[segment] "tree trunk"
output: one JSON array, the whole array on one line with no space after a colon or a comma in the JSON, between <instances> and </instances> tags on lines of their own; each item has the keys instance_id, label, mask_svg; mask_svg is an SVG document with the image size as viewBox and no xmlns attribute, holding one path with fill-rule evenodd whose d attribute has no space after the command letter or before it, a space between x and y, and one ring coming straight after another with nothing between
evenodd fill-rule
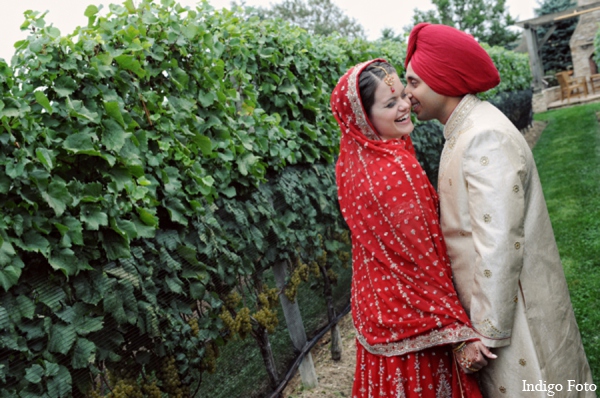
<instances>
[{"instance_id":1,"label":"tree trunk","mask_svg":"<svg viewBox=\"0 0 600 398\"><path fill-rule=\"evenodd\" d=\"M333 323L336 317L336 312L335 308L333 304L332 289L330 281L325 268L319 265L320 270L324 279L324 294L326 299L328 319L330 323ZM337 324L333 324L331 331L331 347L330 347L332 359L336 361L340 360L342 355L341 335Z\"/></svg>"},{"instance_id":2,"label":"tree trunk","mask_svg":"<svg viewBox=\"0 0 600 398\"><path fill-rule=\"evenodd\" d=\"M265 328L260 327L252 333L258 344L269 379L270 384L273 389L277 389L279 382L275 362L273 355L272 350L270 343L268 334Z\"/></svg>"}]
</instances>

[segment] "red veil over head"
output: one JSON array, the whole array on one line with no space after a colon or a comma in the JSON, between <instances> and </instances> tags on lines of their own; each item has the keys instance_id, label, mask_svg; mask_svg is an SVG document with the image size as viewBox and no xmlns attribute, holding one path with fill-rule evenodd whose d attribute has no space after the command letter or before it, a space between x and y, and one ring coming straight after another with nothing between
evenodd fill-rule
<instances>
[{"instance_id":1,"label":"red veil over head","mask_svg":"<svg viewBox=\"0 0 600 398\"><path fill-rule=\"evenodd\" d=\"M331 108L341 130L340 153L336 168L339 206L351 232L353 252L352 311L359 341L370 353L390 356L415 351L434 346L476 338L465 312L460 304L452 282L450 266L438 219L438 199L435 191L415 157L410 137L383 141L379 139L363 108L358 83L360 74L370 63L383 60L378 59L355 65L339 81L331 96Z\"/></svg>"}]
</instances>

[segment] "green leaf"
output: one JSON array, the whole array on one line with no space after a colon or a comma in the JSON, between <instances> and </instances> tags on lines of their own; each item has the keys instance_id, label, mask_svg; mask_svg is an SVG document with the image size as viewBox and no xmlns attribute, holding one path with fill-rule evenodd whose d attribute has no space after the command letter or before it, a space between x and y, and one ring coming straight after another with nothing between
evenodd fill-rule
<instances>
[{"instance_id":1,"label":"green leaf","mask_svg":"<svg viewBox=\"0 0 600 398\"><path fill-rule=\"evenodd\" d=\"M230 199L235 197L237 193L235 187L231 186L229 187L223 188L220 190L220 194L222 194L226 196L227 198L231 198Z\"/></svg>"},{"instance_id":2,"label":"green leaf","mask_svg":"<svg viewBox=\"0 0 600 398\"><path fill-rule=\"evenodd\" d=\"M56 365L57 370L55 376L50 378L47 382L47 389L49 397L58 398L67 398L72 396L72 379L71 374L67 368L61 365Z\"/></svg>"},{"instance_id":3,"label":"green leaf","mask_svg":"<svg viewBox=\"0 0 600 398\"><path fill-rule=\"evenodd\" d=\"M193 282L191 283L190 284L190 295L192 299L197 300L203 300L206 289L205 285L199 282Z\"/></svg>"},{"instance_id":4,"label":"green leaf","mask_svg":"<svg viewBox=\"0 0 600 398\"><path fill-rule=\"evenodd\" d=\"M216 95L212 92L209 91L205 92L200 92L198 95L198 100L203 107L206 108L210 107L216 100Z\"/></svg>"},{"instance_id":5,"label":"green leaf","mask_svg":"<svg viewBox=\"0 0 600 398\"><path fill-rule=\"evenodd\" d=\"M75 329L72 325L68 325L60 323L52 325L49 335L48 348L50 352L60 353L63 354L67 354L73 345L77 337Z\"/></svg>"},{"instance_id":6,"label":"green leaf","mask_svg":"<svg viewBox=\"0 0 600 398\"><path fill-rule=\"evenodd\" d=\"M0 173L0 194L4 194L8 193L11 185L11 179L6 175L2 173Z\"/></svg>"},{"instance_id":7,"label":"green leaf","mask_svg":"<svg viewBox=\"0 0 600 398\"><path fill-rule=\"evenodd\" d=\"M198 253L197 252L194 248L187 246L183 245L179 245L177 249L177 253L189 264L192 265L197 266L200 264L196 257Z\"/></svg>"},{"instance_id":8,"label":"green leaf","mask_svg":"<svg viewBox=\"0 0 600 398\"><path fill-rule=\"evenodd\" d=\"M106 110L108 115L116 121L118 122L121 127L125 128L125 124L122 113L121 112L119 104L117 101L106 101L108 102L104 102L105 110Z\"/></svg>"},{"instance_id":9,"label":"green leaf","mask_svg":"<svg viewBox=\"0 0 600 398\"><path fill-rule=\"evenodd\" d=\"M201 150L203 155L205 156L209 156L212 152L212 143L209 137L207 137L199 133L198 133L194 135L193 140L200 149Z\"/></svg>"},{"instance_id":10,"label":"green leaf","mask_svg":"<svg viewBox=\"0 0 600 398\"><path fill-rule=\"evenodd\" d=\"M80 215L80 219L85 225L87 230L99 230L100 226L108 226L108 217L106 213L104 213L100 207L95 205L82 205Z\"/></svg>"},{"instance_id":11,"label":"green leaf","mask_svg":"<svg viewBox=\"0 0 600 398\"><path fill-rule=\"evenodd\" d=\"M94 343L84 338L78 338L73 351L72 356L72 365L74 369L82 369L87 368L94 363L96 348Z\"/></svg>"},{"instance_id":12,"label":"green leaf","mask_svg":"<svg viewBox=\"0 0 600 398\"><path fill-rule=\"evenodd\" d=\"M169 289L171 291L175 293L180 294L183 292L182 288L183 284L181 280L175 276L171 277L170 276L165 278L165 282Z\"/></svg>"},{"instance_id":13,"label":"green leaf","mask_svg":"<svg viewBox=\"0 0 600 398\"><path fill-rule=\"evenodd\" d=\"M84 13L85 16L89 18L90 18L96 15L99 11L98 7L94 5L89 5L86 9Z\"/></svg>"},{"instance_id":14,"label":"green leaf","mask_svg":"<svg viewBox=\"0 0 600 398\"><path fill-rule=\"evenodd\" d=\"M95 123L95 124L99 122L99 116L97 112L90 111L85 105L84 107L83 101L75 100L71 100L68 96L66 102L66 107L69 111L69 115L76 118L81 119Z\"/></svg>"},{"instance_id":15,"label":"green leaf","mask_svg":"<svg viewBox=\"0 0 600 398\"><path fill-rule=\"evenodd\" d=\"M26 296L22 295L18 295L16 299L18 306L19 311L22 317L29 319L33 319L35 312L35 305L33 301Z\"/></svg>"},{"instance_id":16,"label":"green leaf","mask_svg":"<svg viewBox=\"0 0 600 398\"><path fill-rule=\"evenodd\" d=\"M124 238L128 240L134 239L138 236L135 224L131 221L117 218L111 218L110 223L112 229Z\"/></svg>"},{"instance_id":17,"label":"green leaf","mask_svg":"<svg viewBox=\"0 0 600 398\"><path fill-rule=\"evenodd\" d=\"M68 229L68 234L72 242L78 245L83 245L83 237L82 233L83 229L83 226L80 221L73 217L69 216L62 219L63 223Z\"/></svg>"},{"instance_id":18,"label":"green leaf","mask_svg":"<svg viewBox=\"0 0 600 398\"><path fill-rule=\"evenodd\" d=\"M106 252L107 260L116 260L122 258L127 258L131 256L130 249L129 240L125 238L117 233L111 230L106 230L102 232L102 237L101 239L103 248Z\"/></svg>"},{"instance_id":19,"label":"green leaf","mask_svg":"<svg viewBox=\"0 0 600 398\"><path fill-rule=\"evenodd\" d=\"M169 213L172 221L176 222L183 225L187 225L188 221L186 217L186 212L187 210L179 198L171 197L165 201L165 206Z\"/></svg>"},{"instance_id":20,"label":"green leaf","mask_svg":"<svg viewBox=\"0 0 600 398\"><path fill-rule=\"evenodd\" d=\"M115 276L120 279L124 280L132 284L136 289L140 289L140 282L138 278L133 274L120 267L116 267L112 268L108 268L104 271L108 274Z\"/></svg>"},{"instance_id":21,"label":"green leaf","mask_svg":"<svg viewBox=\"0 0 600 398\"><path fill-rule=\"evenodd\" d=\"M255 165L259 160L259 158L254 155L250 153L246 153L242 158L238 160L238 168L240 172L243 176L247 176L249 173L249 169Z\"/></svg>"},{"instance_id":22,"label":"green leaf","mask_svg":"<svg viewBox=\"0 0 600 398\"><path fill-rule=\"evenodd\" d=\"M54 179L49 185L47 191L42 191L42 196L47 203L54 211L57 216L61 216L69 205L72 203L73 199L67 189L64 181L58 179Z\"/></svg>"},{"instance_id":23,"label":"green leaf","mask_svg":"<svg viewBox=\"0 0 600 398\"><path fill-rule=\"evenodd\" d=\"M194 24L195 23L191 23L183 26L181 30L185 37L190 40L194 38L198 33L199 29L198 25Z\"/></svg>"},{"instance_id":24,"label":"green leaf","mask_svg":"<svg viewBox=\"0 0 600 398\"><path fill-rule=\"evenodd\" d=\"M129 12L130 13L132 14L136 12L136 10L135 6L133 2L133 0L126 0L123 4Z\"/></svg>"},{"instance_id":25,"label":"green leaf","mask_svg":"<svg viewBox=\"0 0 600 398\"><path fill-rule=\"evenodd\" d=\"M137 207L136 210L137 211L141 221L145 223L145 224L149 226L156 227L158 226L158 217L157 217L149 211L148 210L143 208Z\"/></svg>"},{"instance_id":26,"label":"green leaf","mask_svg":"<svg viewBox=\"0 0 600 398\"><path fill-rule=\"evenodd\" d=\"M22 272L22 267L16 267L12 265L8 265L3 267L0 271L0 286L2 286L5 291L8 291L9 289L17 284Z\"/></svg>"},{"instance_id":27,"label":"green leaf","mask_svg":"<svg viewBox=\"0 0 600 398\"><path fill-rule=\"evenodd\" d=\"M46 281L43 281L41 285L34 288L38 296L39 301L49 307L53 311L58 311L61 307L61 301L66 300L66 295L64 291L61 287L53 285Z\"/></svg>"},{"instance_id":28,"label":"green leaf","mask_svg":"<svg viewBox=\"0 0 600 398\"><path fill-rule=\"evenodd\" d=\"M42 378L44 375L44 370L42 366L38 364L34 364L26 370L25 376L25 380L29 381L29 382L34 384L38 384L41 382Z\"/></svg>"},{"instance_id":29,"label":"green leaf","mask_svg":"<svg viewBox=\"0 0 600 398\"><path fill-rule=\"evenodd\" d=\"M36 90L34 93L36 100L48 113L52 114L53 110L49 100L43 91Z\"/></svg>"},{"instance_id":30,"label":"green leaf","mask_svg":"<svg viewBox=\"0 0 600 398\"><path fill-rule=\"evenodd\" d=\"M54 83L54 90L58 95L60 97L66 97L72 94L79 87L76 81L68 76L63 75L58 78Z\"/></svg>"},{"instance_id":31,"label":"green leaf","mask_svg":"<svg viewBox=\"0 0 600 398\"><path fill-rule=\"evenodd\" d=\"M75 133L66 138L62 147L75 153L84 152L82 153L96 152L90 135L86 133Z\"/></svg>"},{"instance_id":32,"label":"green leaf","mask_svg":"<svg viewBox=\"0 0 600 398\"><path fill-rule=\"evenodd\" d=\"M48 259L49 263L54 270L61 271L65 276L74 275L81 270L87 269L91 269L90 265L76 257L74 252L70 249L66 248L59 251L53 252Z\"/></svg>"},{"instance_id":33,"label":"green leaf","mask_svg":"<svg viewBox=\"0 0 600 398\"><path fill-rule=\"evenodd\" d=\"M120 151L125 143L126 134L124 130L121 126L117 121L111 119L103 120L104 129L102 133L102 143L106 146L107 150Z\"/></svg>"},{"instance_id":34,"label":"green leaf","mask_svg":"<svg viewBox=\"0 0 600 398\"><path fill-rule=\"evenodd\" d=\"M141 63L133 56L123 54L125 55L119 55L114 58L121 68L134 72L139 78L143 78L146 73L142 67Z\"/></svg>"},{"instance_id":35,"label":"green leaf","mask_svg":"<svg viewBox=\"0 0 600 398\"><path fill-rule=\"evenodd\" d=\"M48 171L52 171L54 167L54 160L55 158L53 152L52 152L45 148L41 147L36 149L36 156Z\"/></svg>"},{"instance_id":36,"label":"green leaf","mask_svg":"<svg viewBox=\"0 0 600 398\"><path fill-rule=\"evenodd\" d=\"M23 248L27 251L36 252L44 254L48 252L50 246L50 242L38 232L33 230L30 230L24 234L23 239L24 246Z\"/></svg>"}]
</instances>

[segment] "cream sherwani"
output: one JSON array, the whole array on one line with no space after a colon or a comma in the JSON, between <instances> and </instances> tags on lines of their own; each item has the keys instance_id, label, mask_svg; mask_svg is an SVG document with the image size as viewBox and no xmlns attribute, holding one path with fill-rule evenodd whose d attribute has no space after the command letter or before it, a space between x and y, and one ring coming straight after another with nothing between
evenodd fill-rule
<instances>
[{"instance_id":1,"label":"cream sherwani","mask_svg":"<svg viewBox=\"0 0 600 398\"><path fill-rule=\"evenodd\" d=\"M486 398L501 397L548 397L547 391L535 391L538 384L560 384L563 390L553 397L597 397L595 392L577 392L575 384L593 383L571 304L568 290L536 167L532 154L522 135L508 119L494 106L468 94L453 112L444 129L445 144L440 163L438 187L440 197L441 223L452 264L454 279L459 297L481 339L498 357L479 373L483 393Z\"/></svg>"}]
</instances>

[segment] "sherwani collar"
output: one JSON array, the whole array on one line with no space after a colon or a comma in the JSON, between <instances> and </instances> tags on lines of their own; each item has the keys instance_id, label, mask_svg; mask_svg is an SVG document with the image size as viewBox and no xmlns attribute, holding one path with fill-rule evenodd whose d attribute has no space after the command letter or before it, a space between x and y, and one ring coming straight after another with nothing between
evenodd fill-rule
<instances>
[{"instance_id":1,"label":"sherwani collar","mask_svg":"<svg viewBox=\"0 0 600 398\"><path fill-rule=\"evenodd\" d=\"M481 100L475 96L471 94L467 94L460 102L454 110L450 116L447 122L444 127L444 138L447 140L458 130L468 116L471 111Z\"/></svg>"}]
</instances>

